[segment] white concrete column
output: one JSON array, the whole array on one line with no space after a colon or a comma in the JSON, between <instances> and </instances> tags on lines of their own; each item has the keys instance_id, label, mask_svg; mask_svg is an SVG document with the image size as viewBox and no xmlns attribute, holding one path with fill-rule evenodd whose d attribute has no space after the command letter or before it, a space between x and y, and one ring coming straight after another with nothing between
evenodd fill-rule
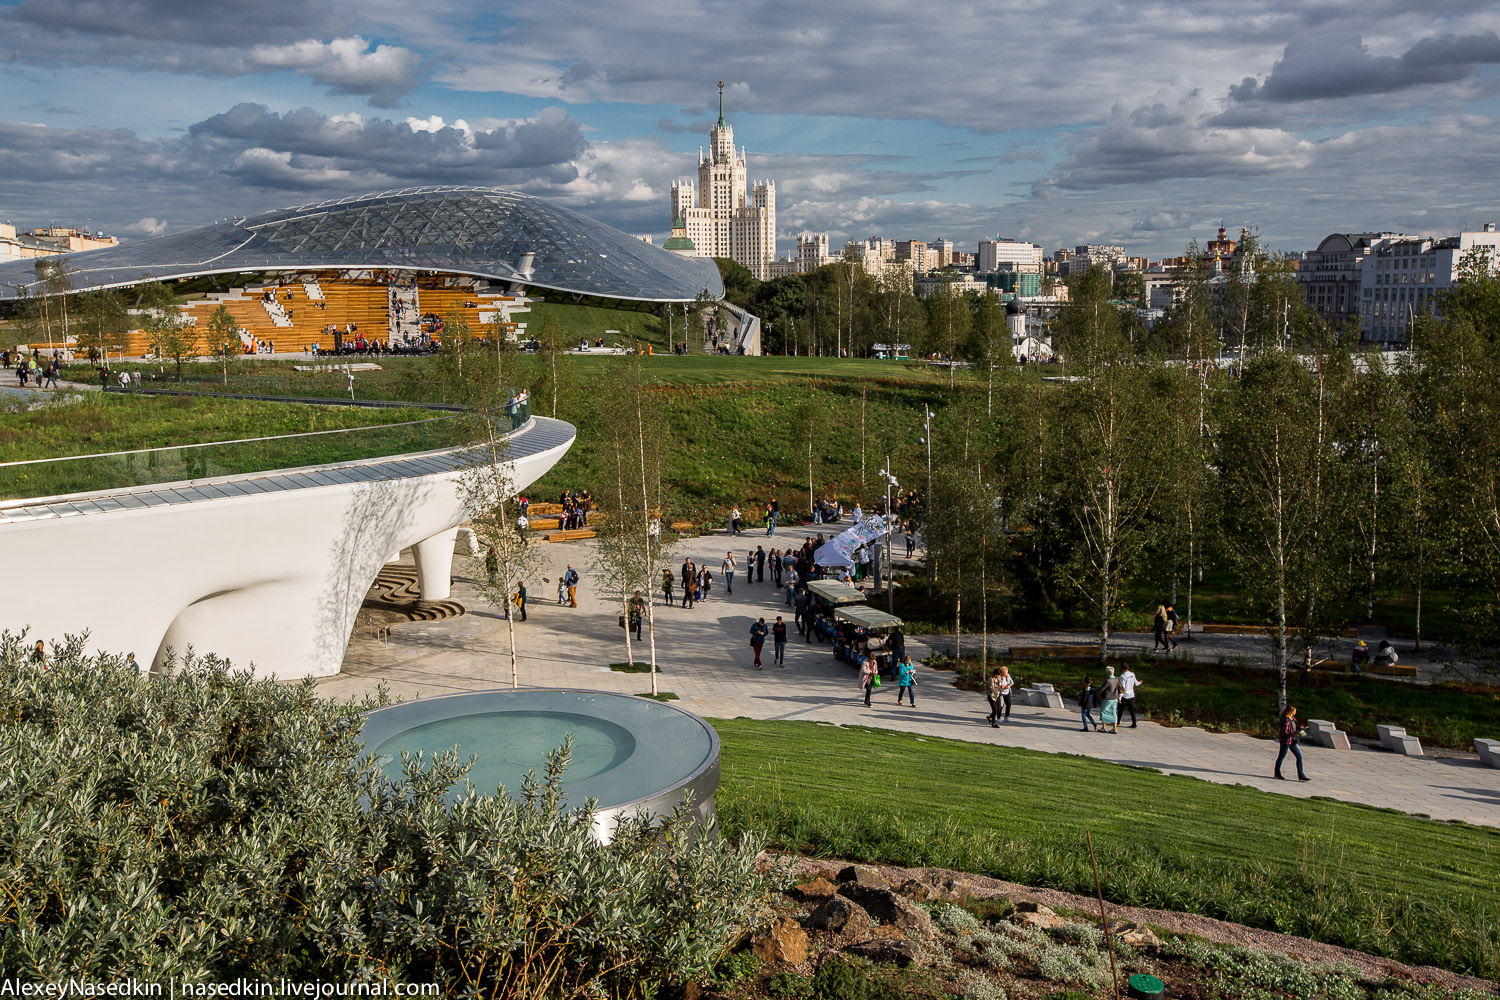
<instances>
[{"instance_id":1,"label":"white concrete column","mask_svg":"<svg viewBox=\"0 0 1500 1000\"><path fill-rule=\"evenodd\" d=\"M425 601L447 600L450 596L452 564L458 530L456 526L419 542L412 546L417 572L421 599Z\"/></svg>"}]
</instances>

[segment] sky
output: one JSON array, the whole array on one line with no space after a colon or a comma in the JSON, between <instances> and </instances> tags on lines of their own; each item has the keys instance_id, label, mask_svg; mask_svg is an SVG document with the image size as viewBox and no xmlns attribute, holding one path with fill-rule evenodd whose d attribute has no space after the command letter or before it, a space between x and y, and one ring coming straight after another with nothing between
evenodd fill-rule
<instances>
[{"instance_id":1,"label":"sky","mask_svg":"<svg viewBox=\"0 0 1500 1000\"><path fill-rule=\"evenodd\" d=\"M1500 4L1395 0L1243 0L1235 4L1085 0L1047 6L1006 0L934 7L887 1L669 0L612 4L589 0L481 4L444 0L0 0L0 218L20 226L84 225L128 240L350 194L429 184L479 184L536 193L632 233L667 236L671 180L691 177L717 111L717 82L752 178L777 181L779 248L789 251L799 231L826 232L835 248L852 238L949 239L965 250L994 235L1057 247L1110 242L1151 258L1180 253L1188 240L1248 226L1276 250L1311 250L1327 233L1380 230L1445 236L1500 217Z\"/></svg>"}]
</instances>

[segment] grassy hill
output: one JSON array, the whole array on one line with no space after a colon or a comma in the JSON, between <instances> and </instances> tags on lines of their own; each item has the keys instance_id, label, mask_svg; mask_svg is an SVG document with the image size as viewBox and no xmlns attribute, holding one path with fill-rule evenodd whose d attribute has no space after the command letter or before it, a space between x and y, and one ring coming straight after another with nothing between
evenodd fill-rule
<instances>
[{"instance_id":1,"label":"grassy hill","mask_svg":"<svg viewBox=\"0 0 1500 1000\"><path fill-rule=\"evenodd\" d=\"M555 321L565 334L565 342L574 345L583 337L592 342L599 337L605 337L606 346L652 344L655 351L665 351L667 343L667 325L660 312L660 307L647 307L640 310L568 303L559 301L538 303L531 306L530 312L517 315L519 320L526 323L528 332L537 333L547 319ZM683 325L679 316L674 321L674 340L681 341ZM619 335L606 335L605 330L619 330Z\"/></svg>"}]
</instances>

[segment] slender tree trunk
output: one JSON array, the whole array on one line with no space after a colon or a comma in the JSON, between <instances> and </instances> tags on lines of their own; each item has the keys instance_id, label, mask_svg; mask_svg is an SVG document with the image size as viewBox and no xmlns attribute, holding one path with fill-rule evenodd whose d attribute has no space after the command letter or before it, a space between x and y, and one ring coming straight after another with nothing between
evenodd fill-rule
<instances>
[{"instance_id":1,"label":"slender tree trunk","mask_svg":"<svg viewBox=\"0 0 1500 1000\"><path fill-rule=\"evenodd\" d=\"M652 538L650 529L651 515L647 482L647 463L644 439L644 421L640 388L638 384L634 386L638 429L638 455L640 462L643 529L645 578L648 586L654 581L653 574L656 565L652 558ZM650 598L648 592L644 610L649 638L651 693L654 697L658 692L657 664L654 631L654 599ZM627 632L629 622L627 617Z\"/></svg>"},{"instance_id":2,"label":"slender tree trunk","mask_svg":"<svg viewBox=\"0 0 1500 1000\"><path fill-rule=\"evenodd\" d=\"M1366 621L1373 621L1373 607L1377 568L1379 481L1379 467L1378 462L1372 462L1372 497L1370 543L1368 558L1368 574L1366 602Z\"/></svg>"}]
</instances>

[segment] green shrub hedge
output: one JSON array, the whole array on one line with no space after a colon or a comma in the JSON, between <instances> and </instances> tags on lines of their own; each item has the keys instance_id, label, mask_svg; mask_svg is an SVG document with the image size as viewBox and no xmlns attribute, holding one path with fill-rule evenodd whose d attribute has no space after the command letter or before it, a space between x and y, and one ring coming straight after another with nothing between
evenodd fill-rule
<instances>
[{"instance_id":1,"label":"green shrub hedge","mask_svg":"<svg viewBox=\"0 0 1500 1000\"><path fill-rule=\"evenodd\" d=\"M226 981L238 978L437 984L445 995L554 997L586 988L589 995L636 996L656 985L704 977L761 906L769 883L754 865L760 845L748 838L736 845L693 827L685 812L654 830L643 817L623 824L609 847L592 840L590 811L561 806L560 782L569 747L550 756L545 774L513 797L471 794L450 805L443 793L469 769L455 754L405 759L405 777L393 782L364 754L359 738L364 706L318 699L311 681L292 687L254 678L212 658L189 659L169 676L148 680L111 655L88 656L83 638L70 637L42 669L29 662L24 635L0 634L0 939L0 969L25 981L81 977Z\"/></svg>"}]
</instances>

